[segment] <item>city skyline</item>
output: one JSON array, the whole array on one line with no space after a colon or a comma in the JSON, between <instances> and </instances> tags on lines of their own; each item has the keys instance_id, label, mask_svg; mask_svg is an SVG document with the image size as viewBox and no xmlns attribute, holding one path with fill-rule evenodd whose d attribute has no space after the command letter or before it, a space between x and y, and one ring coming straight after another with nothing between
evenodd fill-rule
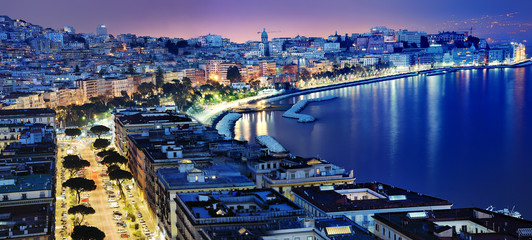
<instances>
[{"instance_id":1,"label":"city skyline","mask_svg":"<svg viewBox=\"0 0 532 240\"><path fill-rule=\"evenodd\" d=\"M217 34L237 42L260 39L258 33L264 28L270 32L270 38L281 37L291 37L297 35L323 37L338 31L339 34L367 32L372 26L386 26L390 28L416 30L432 33L449 30L467 30L472 27L476 36L503 40L530 41L532 28L532 2L523 0L508 2L503 6L498 6L496 1L478 1L464 2L452 0L443 5L431 6L420 0L403 1L400 5L388 0L378 2L364 1L349 1L339 0L331 2L313 1L282 1L252 2L237 0L229 3L215 0L207 0L188 2L164 0L155 4L148 2L115 1L111 2L96 1L71 3L63 0L59 0L52 3L32 0L16 1L9 0L3 2L3 14L56 29L69 25L74 27L77 32L95 32L97 24L106 24L110 34L130 33L141 35L189 38L210 34Z\"/></svg>"}]
</instances>

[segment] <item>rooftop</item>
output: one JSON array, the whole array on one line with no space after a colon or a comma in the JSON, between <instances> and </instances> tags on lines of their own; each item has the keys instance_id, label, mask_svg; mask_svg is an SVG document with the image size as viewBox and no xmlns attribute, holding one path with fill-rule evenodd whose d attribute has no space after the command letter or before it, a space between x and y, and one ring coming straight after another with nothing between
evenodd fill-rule
<instances>
[{"instance_id":1,"label":"rooftop","mask_svg":"<svg viewBox=\"0 0 532 240\"><path fill-rule=\"evenodd\" d=\"M379 239L375 237L365 229L361 227L351 220L344 216L339 217L329 218L315 218L315 227L320 230L324 232L330 238L336 240L351 239L366 240L370 240Z\"/></svg>"},{"instance_id":2,"label":"rooftop","mask_svg":"<svg viewBox=\"0 0 532 240\"><path fill-rule=\"evenodd\" d=\"M452 234L452 229L450 226L453 221L461 221L460 225L464 225L464 221L469 221L475 225L475 230L471 229L466 233L461 234L472 237L468 239L518 239L518 231L525 237L531 237L532 235L525 236L527 231L532 230L532 221L516 218L482 209L476 208L464 208L462 209L436 210L434 211L420 212L422 214L414 215L420 217L412 217L415 213L402 212L396 213L379 213L374 215L373 218L391 227L413 239L461 239L457 233ZM459 228L454 228L457 232L462 230ZM441 233L448 231L445 235Z\"/></svg>"},{"instance_id":3,"label":"rooftop","mask_svg":"<svg viewBox=\"0 0 532 240\"><path fill-rule=\"evenodd\" d=\"M0 110L0 116L5 117L13 116L26 115L30 115L49 114L54 114L55 116L56 112L55 111L49 108L35 108L33 109L14 109L4 110Z\"/></svg>"},{"instance_id":4,"label":"rooftop","mask_svg":"<svg viewBox=\"0 0 532 240\"><path fill-rule=\"evenodd\" d=\"M138 113L130 115L124 115L116 116L123 125L147 124L164 123L186 123L195 122L191 118L185 115L168 112L152 112L154 113L146 112Z\"/></svg>"},{"instance_id":5,"label":"rooftop","mask_svg":"<svg viewBox=\"0 0 532 240\"><path fill-rule=\"evenodd\" d=\"M165 186L167 189L172 190L211 188L242 187L253 187L255 186L254 182L243 176L237 171L226 165L212 165L214 166L205 167L200 169L194 168L205 174L205 178L204 182L189 182L187 179L187 172L180 172L180 168L162 168L156 171L160 180Z\"/></svg>"},{"instance_id":6,"label":"rooftop","mask_svg":"<svg viewBox=\"0 0 532 240\"><path fill-rule=\"evenodd\" d=\"M34 174L36 175L15 176L11 176L5 177L0 179L0 193L18 192L25 191L51 190L51 179L52 179L50 174Z\"/></svg>"},{"instance_id":7,"label":"rooftop","mask_svg":"<svg viewBox=\"0 0 532 240\"><path fill-rule=\"evenodd\" d=\"M373 183L363 183L343 185L296 188L292 190L294 194L306 200L322 210L326 212L335 212L380 209L399 208L423 206L448 205L453 205L449 201L429 196L403 189L380 183L375 182Z\"/></svg>"},{"instance_id":8,"label":"rooftop","mask_svg":"<svg viewBox=\"0 0 532 240\"><path fill-rule=\"evenodd\" d=\"M193 222L197 224L209 224L235 222L257 222L280 218L303 216L305 211L285 197L274 190L270 189L253 189L251 190L221 191L185 193L177 193L177 200L180 205L186 205L185 210Z\"/></svg>"}]
</instances>

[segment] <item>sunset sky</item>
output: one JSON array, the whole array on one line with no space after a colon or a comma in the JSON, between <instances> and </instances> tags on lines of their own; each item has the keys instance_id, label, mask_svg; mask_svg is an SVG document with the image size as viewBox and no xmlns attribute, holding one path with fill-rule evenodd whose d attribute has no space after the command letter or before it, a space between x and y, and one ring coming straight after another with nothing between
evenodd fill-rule
<instances>
[{"instance_id":1,"label":"sunset sky","mask_svg":"<svg viewBox=\"0 0 532 240\"><path fill-rule=\"evenodd\" d=\"M386 26L396 29L420 30L432 33L442 30L458 30L469 29L472 25L480 37L498 37L510 40L532 40L532 0L513 0L507 1L487 0L483 1L477 0L468 1L458 0L437 1L417 0L330 0L326 1L302 0L153 0L94 0L90 1L72 0L2 0L0 13L15 18L20 18L45 27L60 28L66 25L73 26L77 32L95 32L97 24L106 24L110 34L133 33L138 35L163 36L189 38L207 34L218 34L237 42L260 39L257 32L264 29L281 32L270 33L270 38L300 35L309 36L328 36L337 30L339 34L367 32L372 26ZM469 21L473 18L479 21Z\"/></svg>"}]
</instances>

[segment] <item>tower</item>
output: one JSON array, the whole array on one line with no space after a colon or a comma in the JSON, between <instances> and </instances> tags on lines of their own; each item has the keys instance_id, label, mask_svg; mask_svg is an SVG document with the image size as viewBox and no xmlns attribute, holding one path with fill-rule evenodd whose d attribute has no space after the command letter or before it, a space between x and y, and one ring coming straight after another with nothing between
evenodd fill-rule
<instances>
[{"instance_id":1,"label":"tower","mask_svg":"<svg viewBox=\"0 0 532 240\"><path fill-rule=\"evenodd\" d=\"M96 34L99 35L107 35L107 30L106 25L98 25L97 27Z\"/></svg>"},{"instance_id":2,"label":"tower","mask_svg":"<svg viewBox=\"0 0 532 240\"><path fill-rule=\"evenodd\" d=\"M265 28L263 28L263 31L261 35L261 42L266 44L268 41L268 35L266 31L265 32Z\"/></svg>"}]
</instances>

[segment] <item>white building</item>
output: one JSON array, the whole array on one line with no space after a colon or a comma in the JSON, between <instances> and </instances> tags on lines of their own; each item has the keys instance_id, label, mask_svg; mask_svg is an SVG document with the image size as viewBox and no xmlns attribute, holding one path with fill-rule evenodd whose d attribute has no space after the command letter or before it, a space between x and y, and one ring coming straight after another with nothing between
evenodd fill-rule
<instances>
[{"instance_id":1,"label":"white building","mask_svg":"<svg viewBox=\"0 0 532 240\"><path fill-rule=\"evenodd\" d=\"M106 35L108 34L107 30L106 25L101 24L103 25L98 25L96 30L96 34L100 36L102 35Z\"/></svg>"}]
</instances>

